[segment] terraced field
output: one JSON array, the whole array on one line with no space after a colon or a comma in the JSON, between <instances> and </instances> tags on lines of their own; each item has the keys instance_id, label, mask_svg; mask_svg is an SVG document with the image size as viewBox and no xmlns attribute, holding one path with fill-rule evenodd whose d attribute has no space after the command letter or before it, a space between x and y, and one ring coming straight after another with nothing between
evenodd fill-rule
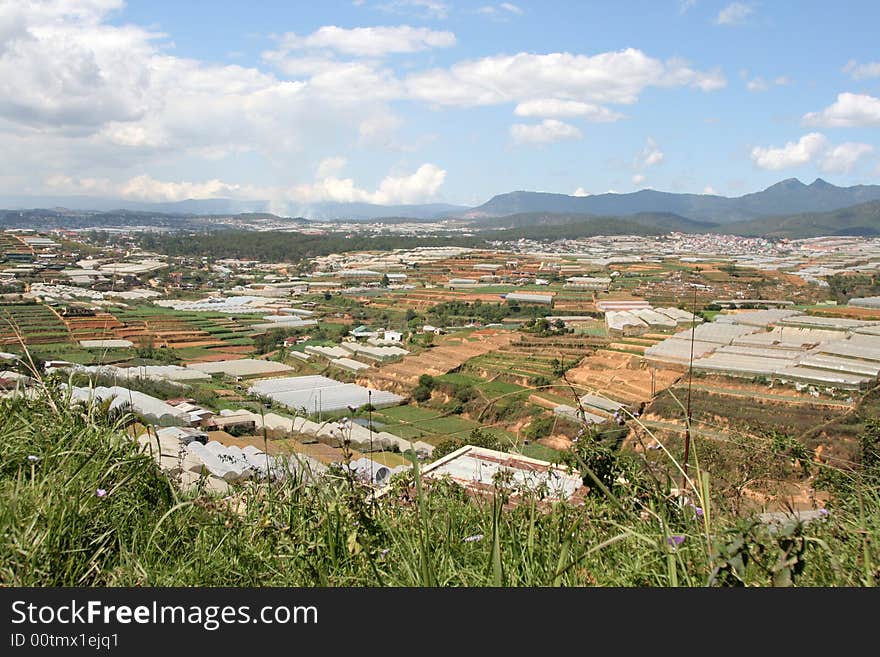
<instances>
[{"instance_id":1,"label":"terraced field","mask_svg":"<svg viewBox=\"0 0 880 657\"><path fill-rule=\"evenodd\" d=\"M439 341L435 346L405 357L397 362L382 366L381 368L364 374L364 381L383 389L390 389L396 386L414 386L422 373L434 376L445 374L459 367L470 359L505 346L515 339L515 334L507 331L499 331L487 329L466 334L447 336Z\"/></svg>"},{"instance_id":2,"label":"terraced field","mask_svg":"<svg viewBox=\"0 0 880 657\"><path fill-rule=\"evenodd\" d=\"M474 428L479 428L503 440L515 442L516 438L513 434L500 428L482 425L457 415L445 415L434 409L428 409L410 405L405 405L381 410L373 413L373 419L377 429L384 430L409 440L421 440L436 445L449 438L465 439Z\"/></svg>"},{"instance_id":3,"label":"terraced field","mask_svg":"<svg viewBox=\"0 0 880 657\"><path fill-rule=\"evenodd\" d=\"M70 338L70 334L62 319L47 305L32 303L6 304L0 305L0 345L12 345L20 343L15 333L20 333L26 344L35 345L68 342Z\"/></svg>"},{"instance_id":4,"label":"terraced field","mask_svg":"<svg viewBox=\"0 0 880 657\"><path fill-rule=\"evenodd\" d=\"M33 254L33 249L26 244L16 236L12 234L4 232L0 232L0 253L10 253Z\"/></svg>"},{"instance_id":5,"label":"terraced field","mask_svg":"<svg viewBox=\"0 0 880 657\"><path fill-rule=\"evenodd\" d=\"M660 392L676 382L681 376L681 372L650 367L639 355L605 349L601 349L581 362L579 366L568 371L566 379L586 390L593 391L623 403L634 404L652 400L652 383L655 392Z\"/></svg>"},{"instance_id":6,"label":"terraced field","mask_svg":"<svg viewBox=\"0 0 880 657\"><path fill-rule=\"evenodd\" d=\"M129 309L122 309L116 313L123 325L115 330L116 337L130 340L137 344L146 341L152 341L156 346L183 349L205 348L225 351L231 349L228 353L248 353L253 342L250 336L252 324L259 321L259 317L235 318L219 313L184 313L153 307L141 307Z\"/></svg>"},{"instance_id":7,"label":"terraced field","mask_svg":"<svg viewBox=\"0 0 880 657\"><path fill-rule=\"evenodd\" d=\"M463 368L465 372L474 374L483 379L498 379L522 385L528 385L534 377L556 378L553 372L553 360L563 361L567 364L576 363L594 351L596 347L602 345L604 341L593 336L576 334L543 338L523 335L519 339L490 353L470 359Z\"/></svg>"},{"instance_id":8,"label":"terraced field","mask_svg":"<svg viewBox=\"0 0 880 657\"><path fill-rule=\"evenodd\" d=\"M75 341L91 339L114 339L117 335L116 331L124 326L112 313L98 311L88 315L66 315L61 312L61 318L70 333L71 340Z\"/></svg>"}]
</instances>

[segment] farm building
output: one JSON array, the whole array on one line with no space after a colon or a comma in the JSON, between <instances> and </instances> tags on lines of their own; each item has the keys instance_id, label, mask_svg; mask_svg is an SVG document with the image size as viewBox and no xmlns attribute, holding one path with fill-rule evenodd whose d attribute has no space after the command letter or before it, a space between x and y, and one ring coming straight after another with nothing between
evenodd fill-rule
<instances>
[{"instance_id":1,"label":"farm building","mask_svg":"<svg viewBox=\"0 0 880 657\"><path fill-rule=\"evenodd\" d=\"M848 303L848 306L865 308L880 309L880 295L871 297L851 298Z\"/></svg>"},{"instance_id":2,"label":"farm building","mask_svg":"<svg viewBox=\"0 0 880 657\"><path fill-rule=\"evenodd\" d=\"M648 324L632 312L628 311L606 311L605 318L607 329L609 333L630 336L640 335L644 333L648 330Z\"/></svg>"},{"instance_id":3,"label":"farm building","mask_svg":"<svg viewBox=\"0 0 880 657\"><path fill-rule=\"evenodd\" d=\"M545 294L519 293L514 292L504 295L505 300L509 303L513 302L520 303L540 304L552 306L553 302L553 295Z\"/></svg>"},{"instance_id":4,"label":"farm building","mask_svg":"<svg viewBox=\"0 0 880 657\"><path fill-rule=\"evenodd\" d=\"M569 288L592 290L607 291L612 281L611 277L590 277L577 276L567 278L564 287Z\"/></svg>"},{"instance_id":5,"label":"farm building","mask_svg":"<svg viewBox=\"0 0 880 657\"><path fill-rule=\"evenodd\" d=\"M161 400L141 392L118 386L107 387L100 386L91 388L81 387L74 387L70 388L72 399L89 403L97 401L103 402L111 399L109 411L130 412L141 416L149 423L161 426L181 426L189 423L188 414L175 408Z\"/></svg>"},{"instance_id":6,"label":"farm building","mask_svg":"<svg viewBox=\"0 0 880 657\"><path fill-rule=\"evenodd\" d=\"M750 299L749 299L716 299L712 303L723 306L731 306L740 307L745 305L756 306L758 305L768 307L782 307L795 305L793 301L785 300Z\"/></svg>"},{"instance_id":7,"label":"farm building","mask_svg":"<svg viewBox=\"0 0 880 657\"><path fill-rule=\"evenodd\" d=\"M370 368L370 365L368 365L359 361L344 357L343 357L330 360L330 364L352 372L356 372Z\"/></svg>"},{"instance_id":8,"label":"farm building","mask_svg":"<svg viewBox=\"0 0 880 657\"><path fill-rule=\"evenodd\" d=\"M119 349L132 348L135 344L128 340L118 339L96 339L92 340L80 340L79 344L82 348L89 349Z\"/></svg>"},{"instance_id":9,"label":"farm building","mask_svg":"<svg viewBox=\"0 0 880 657\"><path fill-rule=\"evenodd\" d=\"M326 347L328 346L310 346L305 346L304 351L308 354L317 355L328 359L343 358L350 355L349 351L340 346Z\"/></svg>"},{"instance_id":10,"label":"farm building","mask_svg":"<svg viewBox=\"0 0 880 657\"><path fill-rule=\"evenodd\" d=\"M626 311L638 309L644 309L652 307L650 303L646 301L636 300L602 300L595 303L597 310L604 312L613 311Z\"/></svg>"},{"instance_id":11,"label":"farm building","mask_svg":"<svg viewBox=\"0 0 880 657\"><path fill-rule=\"evenodd\" d=\"M388 392L369 389L359 385L343 383L321 376L302 376L271 379L256 382L250 389L251 394L265 395L282 404L294 409L304 409L311 414L336 411L351 407L357 408L371 402L375 406L381 406L399 404L404 397Z\"/></svg>"},{"instance_id":12,"label":"farm building","mask_svg":"<svg viewBox=\"0 0 880 657\"><path fill-rule=\"evenodd\" d=\"M293 368L280 362L254 359L239 359L199 363L188 363L188 368L209 374L222 374L234 377L248 378L278 374L293 371Z\"/></svg>"},{"instance_id":13,"label":"farm building","mask_svg":"<svg viewBox=\"0 0 880 657\"><path fill-rule=\"evenodd\" d=\"M447 286L453 289L463 287L474 287L480 284L477 279L469 278L452 278L447 281Z\"/></svg>"},{"instance_id":14,"label":"farm building","mask_svg":"<svg viewBox=\"0 0 880 657\"><path fill-rule=\"evenodd\" d=\"M876 381L880 372L880 336L855 332L874 329L874 323L827 317L813 317L788 311L759 311L744 314L746 321L758 323L775 320L775 326L715 322L698 326L693 331L693 370L730 376L761 377L782 381L852 390L863 388ZM690 357L692 331L685 330L647 349L644 354L648 360L687 367ZM735 320L738 315L721 316Z\"/></svg>"},{"instance_id":15,"label":"farm building","mask_svg":"<svg viewBox=\"0 0 880 657\"><path fill-rule=\"evenodd\" d=\"M421 474L426 479L440 479L448 476L454 482L475 493L493 493L497 484L499 474L508 474L511 478L511 485L515 491L543 489L550 499L569 499L582 487L583 481L579 474L569 474L566 469L555 466L547 462L514 454L467 445L424 467Z\"/></svg>"}]
</instances>

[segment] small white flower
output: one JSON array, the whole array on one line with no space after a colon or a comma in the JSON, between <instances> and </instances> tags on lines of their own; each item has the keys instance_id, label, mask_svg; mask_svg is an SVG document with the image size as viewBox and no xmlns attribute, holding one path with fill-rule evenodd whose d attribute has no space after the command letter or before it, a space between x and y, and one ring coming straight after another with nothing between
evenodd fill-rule
<instances>
[{"instance_id":1,"label":"small white flower","mask_svg":"<svg viewBox=\"0 0 880 657\"><path fill-rule=\"evenodd\" d=\"M480 534L476 534L471 536L469 536L463 539L463 542L476 542L481 541L484 537L484 536L481 532Z\"/></svg>"}]
</instances>

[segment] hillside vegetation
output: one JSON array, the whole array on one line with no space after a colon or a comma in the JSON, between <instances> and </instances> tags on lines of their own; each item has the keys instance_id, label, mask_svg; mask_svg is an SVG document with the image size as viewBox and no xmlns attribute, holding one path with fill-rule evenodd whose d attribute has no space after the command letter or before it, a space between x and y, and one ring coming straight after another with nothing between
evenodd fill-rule
<instances>
[{"instance_id":1,"label":"hillside vegetation","mask_svg":"<svg viewBox=\"0 0 880 657\"><path fill-rule=\"evenodd\" d=\"M398 481L391 493L374 501L342 473L312 487L292 479L265 489L252 484L229 498L217 499L204 494L183 495L134 445L128 417L111 418L102 406L75 407L52 385L33 399L0 400L0 526L0 581L5 585L63 586L268 585L342 586L525 585L549 586L870 585L880 576L880 498L870 476L880 459L875 440L867 454L866 473L837 473L835 502L825 520L770 529L753 518L734 518L709 502L711 482L696 472L694 504L679 506L669 494L668 484L646 476L635 461L589 438L582 440L575 459L591 488L582 504L550 503L533 496L509 505L509 490L499 481L494 496L470 499L455 484L440 482L429 486L416 476Z\"/></svg>"},{"instance_id":2,"label":"hillside vegetation","mask_svg":"<svg viewBox=\"0 0 880 657\"><path fill-rule=\"evenodd\" d=\"M828 212L815 212L778 216L764 217L749 221L725 225L717 231L747 236L783 237L792 239L836 235L865 236L870 237L880 235L880 200L865 203Z\"/></svg>"}]
</instances>

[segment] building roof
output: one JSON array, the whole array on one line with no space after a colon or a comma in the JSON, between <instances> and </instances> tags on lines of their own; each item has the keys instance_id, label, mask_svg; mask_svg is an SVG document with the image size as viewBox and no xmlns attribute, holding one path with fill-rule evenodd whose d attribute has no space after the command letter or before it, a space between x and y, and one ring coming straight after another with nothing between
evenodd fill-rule
<instances>
[{"instance_id":1,"label":"building roof","mask_svg":"<svg viewBox=\"0 0 880 657\"><path fill-rule=\"evenodd\" d=\"M492 492L497 484L496 475L505 474L511 476L514 493L524 489L536 491L542 488L547 496L553 499L569 499L582 485L582 478L577 474L570 474L564 469L553 465L548 462L530 458L519 454L513 454L469 445L465 446L424 467L421 473L424 478L436 479L448 476L455 482L474 492L483 493Z\"/></svg>"}]
</instances>

